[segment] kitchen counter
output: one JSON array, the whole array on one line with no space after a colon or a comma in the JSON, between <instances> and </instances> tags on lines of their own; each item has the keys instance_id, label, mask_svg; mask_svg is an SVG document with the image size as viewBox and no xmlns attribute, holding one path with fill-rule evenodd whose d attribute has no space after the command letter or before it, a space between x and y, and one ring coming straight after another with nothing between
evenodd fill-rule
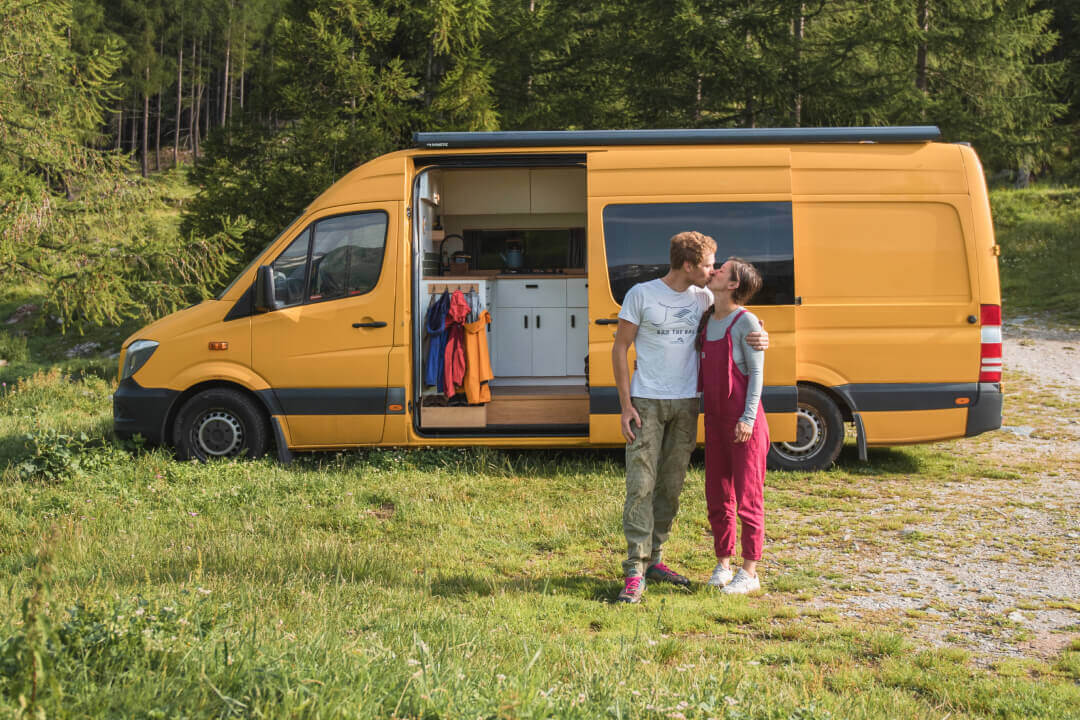
<instances>
[{"instance_id":1,"label":"kitchen counter","mask_svg":"<svg viewBox=\"0 0 1080 720\"><path fill-rule=\"evenodd\" d=\"M422 279L444 282L473 282L483 279L564 279L571 278L578 279L587 277L586 269L574 269L561 273L501 273L497 271L473 271L467 274L460 273L440 276L426 276Z\"/></svg>"}]
</instances>

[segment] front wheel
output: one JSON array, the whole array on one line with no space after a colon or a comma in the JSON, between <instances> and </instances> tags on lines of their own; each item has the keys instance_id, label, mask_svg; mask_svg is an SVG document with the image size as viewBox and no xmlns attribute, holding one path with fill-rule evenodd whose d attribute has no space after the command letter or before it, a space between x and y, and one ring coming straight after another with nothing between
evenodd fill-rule
<instances>
[{"instance_id":1,"label":"front wheel","mask_svg":"<svg viewBox=\"0 0 1080 720\"><path fill-rule=\"evenodd\" d=\"M238 391L225 388L211 388L195 395L182 406L176 418L173 431L173 443L181 460L196 459L202 462L215 458L242 457L258 458L265 454L269 443L269 429L260 409L250 397Z\"/></svg>"},{"instance_id":2,"label":"front wheel","mask_svg":"<svg viewBox=\"0 0 1080 720\"><path fill-rule=\"evenodd\" d=\"M824 392L812 387L798 386L797 435L793 442L772 442L767 460L768 468L773 469L799 471L812 471L826 469L834 463L842 447L844 436L843 418L835 402Z\"/></svg>"}]
</instances>

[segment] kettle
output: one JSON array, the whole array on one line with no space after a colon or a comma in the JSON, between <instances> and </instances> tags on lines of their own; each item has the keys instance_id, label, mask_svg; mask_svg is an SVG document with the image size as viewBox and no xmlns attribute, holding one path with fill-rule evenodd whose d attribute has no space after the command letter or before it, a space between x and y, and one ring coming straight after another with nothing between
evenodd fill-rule
<instances>
[{"instance_id":1,"label":"kettle","mask_svg":"<svg viewBox=\"0 0 1080 720\"><path fill-rule=\"evenodd\" d=\"M519 243L508 243L506 253L499 254L507 268L516 269L522 267L524 260L524 253Z\"/></svg>"}]
</instances>

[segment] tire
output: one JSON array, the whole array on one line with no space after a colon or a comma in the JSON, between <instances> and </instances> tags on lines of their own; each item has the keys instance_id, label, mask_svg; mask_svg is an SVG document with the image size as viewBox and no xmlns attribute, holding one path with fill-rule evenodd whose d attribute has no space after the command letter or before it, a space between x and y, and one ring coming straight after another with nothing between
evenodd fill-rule
<instances>
[{"instance_id":1,"label":"tire","mask_svg":"<svg viewBox=\"0 0 1080 720\"><path fill-rule=\"evenodd\" d=\"M202 462L217 458L247 457L258 458L265 454L269 443L269 428L263 412L253 399L241 392L225 388L211 388L198 393L185 402L178 413L173 428L173 444L181 460L197 459Z\"/></svg>"},{"instance_id":2,"label":"tire","mask_svg":"<svg viewBox=\"0 0 1080 720\"><path fill-rule=\"evenodd\" d=\"M842 416L836 404L824 391L808 386L798 386L798 420L797 439L792 442L772 442L766 464L773 470L809 471L823 470L832 466L839 454L844 441L844 425Z\"/></svg>"}]
</instances>

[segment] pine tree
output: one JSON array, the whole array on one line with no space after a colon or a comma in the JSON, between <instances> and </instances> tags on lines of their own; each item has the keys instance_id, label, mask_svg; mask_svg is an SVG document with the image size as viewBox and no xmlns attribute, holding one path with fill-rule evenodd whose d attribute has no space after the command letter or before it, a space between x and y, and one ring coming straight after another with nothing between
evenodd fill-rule
<instances>
[{"instance_id":1,"label":"pine tree","mask_svg":"<svg viewBox=\"0 0 1080 720\"><path fill-rule=\"evenodd\" d=\"M145 219L154 201L147 183L132 175L124 156L100 149L100 129L117 85L111 78L121 62L120 44L106 36L103 47L84 56L76 53L69 38L74 15L67 0L0 0L0 19L5 29L0 41L0 149L0 267L6 282L32 284L46 294L50 312L57 314L66 325L114 323L126 317L155 317L219 282L229 264L227 254L238 227L230 222L228 232L207 240L185 240L154 227Z\"/></svg>"}]
</instances>

